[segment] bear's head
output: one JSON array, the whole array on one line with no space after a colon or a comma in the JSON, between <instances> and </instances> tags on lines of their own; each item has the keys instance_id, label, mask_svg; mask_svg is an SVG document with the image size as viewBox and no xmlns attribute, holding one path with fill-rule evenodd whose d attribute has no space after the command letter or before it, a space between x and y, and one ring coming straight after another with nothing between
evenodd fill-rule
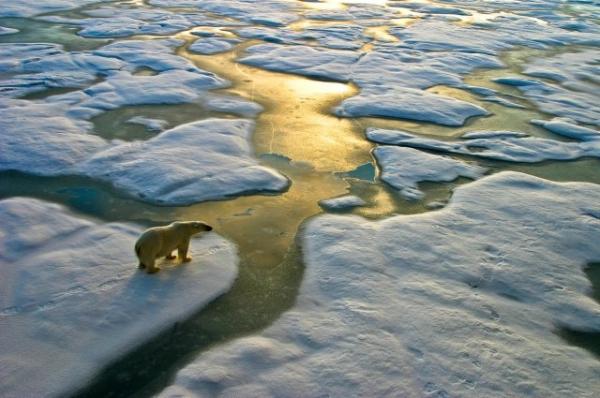
<instances>
[{"instance_id":1,"label":"bear's head","mask_svg":"<svg viewBox=\"0 0 600 398\"><path fill-rule=\"evenodd\" d=\"M199 232L210 231L214 228L213 227L201 221L191 221L190 224L191 228L197 233Z\"/></svg>"}]
</instances>

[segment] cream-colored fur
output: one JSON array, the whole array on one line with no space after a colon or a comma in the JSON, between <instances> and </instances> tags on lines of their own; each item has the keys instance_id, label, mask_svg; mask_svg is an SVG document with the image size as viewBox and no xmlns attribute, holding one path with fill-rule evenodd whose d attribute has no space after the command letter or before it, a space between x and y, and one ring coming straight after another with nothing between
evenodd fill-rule
<instances>
[{"instance_id":1,"label":"cream-colored fur","mask_svg":"<svg viewBox=\"0 0 600 398\"><path fill-rule=\"evenodd\" d=\"M154 264L158 258L163 257L170 259L175 259L174 250L177 250L179 258L182 262L188 262L192 260L187 255L191 236L200 232L212 230L212 227L201 221L188 221L186 222L175 222L167 226L157 227L148 229L140 236L135 245L135 251L139 261L139 268L146 268L147 273L154 273L161 269Z\"/></svg>"}]
</instances>

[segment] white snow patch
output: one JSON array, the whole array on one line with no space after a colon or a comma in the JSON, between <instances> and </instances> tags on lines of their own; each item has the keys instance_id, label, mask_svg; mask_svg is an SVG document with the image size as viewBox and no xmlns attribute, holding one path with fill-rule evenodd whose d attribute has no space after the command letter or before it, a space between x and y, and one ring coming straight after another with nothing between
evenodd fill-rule
<instances>
[{"instance_id":1,"label":"white snow patch","mask_svg":"<svg viewBox=\"0 0 600 398\"><path fill-rule=\"evenodd\" d=\"M296 305L265 331L211 349L179 372L172 386L163 391L160 397L191 396L314 396L489 397L526 396L535 398L594 397L600 386L598 359L585 350L566 344L555 332L557 327L567 326L581 330L600 332L600 305L588 296L590 285L581 268L587 263L600 260L600 221L587 215L589 206L600 212L600 186L583 183L557 184L519 173L500 173L458 188L448 206L442 210L411 216L398 216L374 222L355 216L324 215L309 221L303 236L306 270Z\"/></svg>"},{"instance_id":2,"label":"white snow patch","mask_svg":"<svg viewBox=\"0 0 600 398\"><path fill-rule=\"evenodd\" d=\"M430 154L417 149L388 146L379 146L372 152L382 169L381 179L400 191L401 195L407 199L414 200L423 199L424 193L418 189L418 183L427 181L432 182L449 182L461 177L476 179L482 177L486 169L475 164L471 164L444 156Z\"/></svg>"},{"instance_id":3,"label":"white snow patch","mask_svg":"<svg viewBox=\"0 0 600 398\"><path fill-rule=\"evenodd\" d=\"M29 198L13 198L0 201L0 262L3 268L0 283L0 379L0 394L4 397L64 396L81 387L105 366L157 334L189 316L229 289L236 277L238 260L235 246L213 232L191 241L192 262L180 265L164 263L160 273L151 276L137 269L137 261L132 247L142 230L137 226L115 223L104 224L78 218L57 205Z\"/></svg>"}]
</instances>

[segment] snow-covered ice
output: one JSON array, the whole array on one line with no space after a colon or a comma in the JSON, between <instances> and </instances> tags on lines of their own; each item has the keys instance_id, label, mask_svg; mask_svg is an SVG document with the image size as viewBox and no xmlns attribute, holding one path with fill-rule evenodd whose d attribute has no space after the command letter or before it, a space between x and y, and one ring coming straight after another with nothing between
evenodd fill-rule
<instances>
[{"instance_id":1,"label":"snow-covered ice","mask_svg":"<svg viewBox=\"0 0 600 398\"><path fill-rule=\"evenodd\" d=\"M363 199L355 195L344 195L336 198L326 199L319 201L319 204L323 209L333 211L338 211L349 210L353 208L363 206L367 204Z\"/></svg>"},{"instance_id":2,"label":"snow-covered ice","mask_svg":"<svg viewBox=\"0 0 600 398\"><path fill-rule=\"evenodd\" d=\"M562 118L555 118L551 120L541 120L535 119L530 121L532 124L540 126L554 133L562 136L584 141L600 139L600 132L586 127L579 126L571 120Z\"/></svg>"},{"instance_id":3,"label":"snow-covered ice","mask_svg":"<svg viewBox=\"0 0 600 398\"><path fill-rule=\"evenodd\" d=\"M109 58L82 52L66 52L60 45L41 43L1 43L0 48L0 73L6 73L8 77L0 81L0 97L16 97L51 88L83 88L95 81L98 77L113 73L126 66L124 62L114 58Z\"/></svg>"},{"instance_id":4,"label":"snow-covered ice","mask_svg":"<svg viewBox=\"0 0 600 398\"><path fill-rule=\"evenodd\" d=\"M85 18L73 18L57 15L42 16L38 18L48 22L74 25L79 27L78 35L89 38L122 38L137 35L170 35L193 27L204 26L238 26L243 24L239 22L227 21L221 18L210 17L199 11L195 12L174 12L157 8L105 7L83 11L91 17Z\"/></svg>"},{"instance_id":5,"label":"snow-covered ice","mask_svg":"<svg viewBox=\"0 0 600 398\"><path fill-rule=\"evenodd\" d=\"M334 109L334 113L339 116L353 117L366 116L378 116L407 119L428 122L450 126L462 126L469 117L488 115L488 113L484 108L470 103L452 98L428 93L421 90L408 88L397 88L399 89L381 90L365 89L357 96L344 100L341 105Z\"/></svg>"},{"instance_id":6,"label":"snow-covered ice","mask_svg":"<svg viewBox=\"0 0 600 398\"><path fill-rule=\"evenodd\" d=\"M368 128L366 134L369 139L377 143L424 149L429 150L505 161L533 163L548 160L572 160L584 157L600 157L600 138L577 142L568 142L522 135L522 133L509 131L494 131L472 132L465 133L459 141L450 141L421 137L405 131L374 128Z\"/></svg>"},{"instance_id":7,"label":"snow-covered ice","mask_svg":"<svg viewBox=\"0 0 600 398\"><path fill-rule=\"evenodd\" d=\"M237 39L224 38L210 37L208 38L202 38L198 39L188 47L189 51L196 53L208 55L227 51L233 48L235 44L241 41Z\"/></svg>"},{"instance_id":8,"label":"snow-covered ice","mask_svg":"<svg viewBox=\"0 0 600 398\"><path fill-rule=\"evenodd\" d=\"M478 67L499 67L498 61L484 54L462 54L444 53L434 60L428 59L427 54L420 52L405 54L394 51L396 47L382 47L380 52L373 52L361 57L357 52L334 50L298 45L263 44L247 48L247 55L241 58L240 62L267 69L344 82L353 81L362 89L359 94L343 101L334 111L337 115L346 117L377 116L403 118L455 126L461 126L469 117L487 115L487 111L481 107L467 102L426 92L420 89L442 84L461 85L460 74L465 74ZM380 79L383 73L387 76L385 80Z\"/></svg>"},{"instance_id":9,"label":"snow-covered ice","mask_svg":"<svg viewBox=\"0 0 600 398\"><path fill-rule=\"evenodd\" d=\"M4 35L13 34L19 32L19 30L17 29L0 26L0 35Z\"/></svg>"},{"instance_id":10,"label":"snow-covered ice","mask_svg":"<svg viewBox=\"0 0 600 398\"><path fill-rule=\"evenodd\" d=\"M373 153L382 170L379 178L398 190L404 198L415 200L423 198L424 193L418 189L418 182L449 182L461 177L476 179L482 177L486 169L477 165L439 155L430 154L421 150L411 148L388 146L378 146Z\"/></svg>"},{"instance_id":11,"label":"snow-covered ice","mask_svg":"<svg viewBox=\"0 0 600 398\"><path fill-rule=\"evenodd\" d=\"M242 63L276 71L299 74L311 77L324 78L332 80L344 82L349 80L351 67L359 58L359 54L352 51L332 50L315 48L308 46L286 46L274 44L263 44L250 47L246 50L247 54L239 60Z\"/></svg>"},{"instance_id":12,"label":"snow-covered ice","mask_svg":"<svg viewBox=\"0 0 600 398\"><path fill-rule=\"evenodd\" d=\"M260 165L256 159L251 156L252 151L249 141L254 128L253 121L242 119L207 119L178 126L166 131L147 141L124 143L98 153L76 167L77 172L94 178L104 180L127 192L134 194L150 202L174 205L183 205L202 201L220 199L235 195L264 191L276 192L285 190L289 184L288 179L276 171Z\"/></svg>"},{"instance_id":13,"label":"snow-covered ice","mask_svg":"<svg viewBox=\"0 0 600 398\"><path fill-rule=\"evenodd\" d=\"M253 156L249 141L255 126L252 121L243 119L208 119L179 126L163 132L146 142L110 142L90 133L91 123L67 117L61 103L41 104L20 100L5 100L0 103L0 130L6 133L0 135L0 145L8 150L0 152L0 170L15 170L40 175L83 175L108 182L130 194L140 197L149 202L176 205L184 205L206 200L222 199L233 195L267 191L272 192L285 190L289 183L286 177L269 168L261 166Z\"/></svg>"},{"instance_id":14,"label":"snow-covered ice","mask_svg":"<svg viewBox=\"0 0 600 398\"><path fill-rule=\"evenodd\" d=\"M200 9L214 14L232 18L243 22L271 26L285 26L301 18L295 11L297 7L296 3L291 1L279 0L251 1L253 0L149 0L150 5L165 7L196 7Z\"/></svg>"},{"instance_id":15,"label":"snow-covered ice","mask_svg":"<svg viewBox=\"0 0 600 398\"><path fill-rule=\"evenodd\" d=\"M116 223L101 223L80 218L57 205L29 198L12 198L0 201L0 263L3 269L0 284L0 352L0 396L7 397L63 396L79 388L105 366L125 353L195 312L229 289L237 275L237 255L235 246L215 233L210 233L191 241L192 262L181 265L165 263L161 272L151 276L137 269L137 259L132 248L141 231L138 226Z\"/></svg>"},{"instance_id":16,"label":"snow-covered ice","mask_svg":"<svg viewBox=\"0 0 600 398\"><path fill-rule=\"evenodd\" d=\"M397 216L381 221L370 221L354 216L325 215L309 221L303 233L306 270L296 305L265 331L209 350L179 372L173 384L161 393L161 397L190 396L390 396L413 397L433 396L502 397L513 396L544 397L594 397L600 386L600 371L596 357L583 349L566 344L556 333L558 326L600 332L600 305L589 296L590 283L581 270L586 263L600 260L600 186L583 183L557 184L519 173L504 172L458 187L449 205L442 210L411 216Z\"/></svg>"},{"instance_id":17,"label":"snow-covered ice","mask_svg":"<svg viewBox=\"0 0 600 398\"><path fill-rule=\"evenodd\" d=\"M69 172L78 164L83 161L94 153L106 148L109 144L100 137L88 133L91 129L91 123L66 116L67 109L61 104L35 103L31 101L8 99L0 99L0 145L3 149L0 153L0 170L16 170L27 173L42 175L56 175Z\"/></svg>"},{"instance_id":18,"label":"snow-covered ice","mask_svg":"<svg viewBox=\"0 0 600 398\"><path fill-rule=\"evenodd\" d=\"M36 0L0 0L0 17L29 17L45 13L68 10L78 8L87 5L101 2L106 0L46 0L42 1Z\"/></svg>"},{"instance_id":19,"label":"snow-covered ice","mask_svg":"<svg viewBox=\"0 0 600 398\"><path fill-rule=\"evenodd\" d=\"M523 73L531 78L526 79L517 77L499 78L496 82L515 86L520 90L543 111L554 115L573 119L578 122L600 126L600 106L598 100L598 84L600 84L600 50L596 48L589 48L582 51L562 53L548 58L537 58L526 66Z\"/></svg>"}]
</instances>

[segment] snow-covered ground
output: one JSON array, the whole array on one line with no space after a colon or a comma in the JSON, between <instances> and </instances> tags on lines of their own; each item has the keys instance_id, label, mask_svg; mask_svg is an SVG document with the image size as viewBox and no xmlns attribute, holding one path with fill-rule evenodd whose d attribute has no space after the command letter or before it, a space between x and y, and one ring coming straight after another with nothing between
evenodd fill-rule
<instances>
[{"instance_id":1,"label":"snow-covered ground","mask_svg":"<svg viewBox=\"0 0 600 398\"><path fill-rule=\"evenodd\" d=\"M429 396L512 397L594 397L600 387L600 370L596 357L581 348L566 346L555 330L564 326L600 332L600 305L587 295L591 286L581 269L586 263L600 258L600 186L580 183L558 184L517 173L500 173L459 188L446 209L415 216L399 216L375 222L352 216L321 216L309 222L303 235L306 269L296 306L263 332L212 349L179 372L175 381L160 397L198 396L307 397L325 396L340 397L370 396L419 397Z\"/></svg>"},{"instance_id":2,"label":"snow-covered ground","mask_svg":"<svg viewBox=\"0 0 600 398\"><path fill-rule=\"evenodd\" d=\"M0 201L0 260L2 275L0 279L0 382L0 395L4 397L26 397L61 396L81 387L97 372L124 353L184 319L229 289L237 275L237 255L235 246L214 232L191 241L191 262L180 266L175 262L162 264L163 271L155 275L149 275L139 269L132 248L141 231L140 227L121 223L101 223L84 219L55 204L28 198L13 198Z\"/></svg>"}]
</instances>

